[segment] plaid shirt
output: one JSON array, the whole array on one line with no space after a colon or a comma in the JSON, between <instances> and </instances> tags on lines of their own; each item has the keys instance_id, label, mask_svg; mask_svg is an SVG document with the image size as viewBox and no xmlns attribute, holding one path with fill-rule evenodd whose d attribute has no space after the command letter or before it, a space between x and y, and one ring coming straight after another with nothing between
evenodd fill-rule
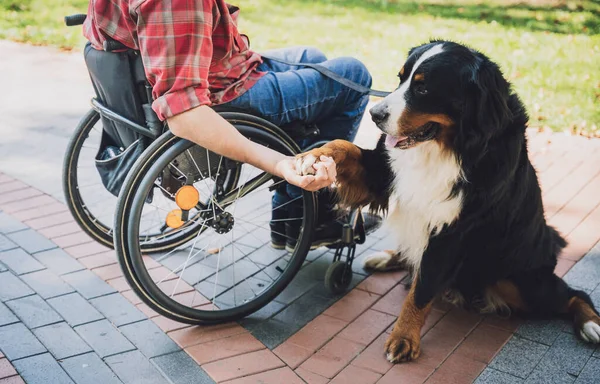
<instances>
[{"instance_id":1,"label":"plaid shirt","mask_svg":"<svg viewBox=\"0 0 600 384\"><path fill-rule=\"evenodd\" d=\"M247 43L237 29L236 23L239 9L229 5L222 0L90 0L87 19L84 25L84 35L96 49L102 49L102 43L109 37L129 47L140 51L148 80L153 87L153 109L162 120L198 106L224 103L232 100L247 91L265 73L255 70L262 61L260 55L250 50Z\"/></svg>"}]
</instances>

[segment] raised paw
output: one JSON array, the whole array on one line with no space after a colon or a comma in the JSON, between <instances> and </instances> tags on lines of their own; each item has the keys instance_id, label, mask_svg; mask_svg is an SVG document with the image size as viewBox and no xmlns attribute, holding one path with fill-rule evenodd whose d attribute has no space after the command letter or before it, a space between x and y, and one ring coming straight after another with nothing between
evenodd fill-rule
<instances>
[{"instance_id":1,"label":"raised paw","mask_svg":"<svg viewBox=\"0 0 600 384\"><path fill-rule=\"evenodd\" d=\"M298 155L296 158L296 171L298 175L302 176L311 175L315 175L316 171L313 166L315 164L320 160L317 157L310 153L302 155Z\"/></svg>"},{"instance_id":2,"label":"raised paw","mask_svg":"<svg viewBox=\"0 0 600 384\"><path fill-rule=\"evenodd\" d=\"M412 361L419 357L420 353L420 339L414 340L410 337L397 332L393 332L388 338L385 344L385 352L387 360L392 363L396 363Z\"/></svg>"},{"instance_id":3,"label":"raised paw","mask_svg":"<svg viewBox=\"0 0 600 384\"><path fill-rule=\"evenodd\" d=\"M600 326L597 322L593 320L588 320L590 321L585 322L582 327L579 331L580 336L584 341L595 344L600 344Z\"/></svg>"},{"instance_id":4,"label":"raised paw","mask_svg":"<svg viewBox=\"0 0 600 384\"><path fill-rule=\"evenodd\" d=\"M399 256L394 252L389 250L385 250L387 251L376 252L366 257L363 263L363 269L370 271L386 271L400 269L405 269L406 267L405 263L401 261Z\"/></svg>"}]
</instances>

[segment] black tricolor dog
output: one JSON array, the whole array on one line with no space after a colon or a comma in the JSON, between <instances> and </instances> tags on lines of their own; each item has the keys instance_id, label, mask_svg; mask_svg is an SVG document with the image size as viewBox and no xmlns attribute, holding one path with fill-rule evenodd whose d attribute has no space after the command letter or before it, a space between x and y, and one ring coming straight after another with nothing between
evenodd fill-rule
<instances>
[{"instance_id":1,"label":"black tricolor dog","mask_svg":"<svg viewBox=\"0 0 600 384\"><path fill-rule=\"evenodd\" d=\"M411 50L407 61L400 71L400 86L371 110L372 119L384 133L373 151L361 149L346 141L338 140L299 156L300 172L311 173L312 166L321 155L333 157L337 165L339 195L342 203L355 207L370 204L372 209L388 211L387 223L398 245L396 249L370 255L364 267L377 270L405 267L412 269L414 280L395 327L385 346L388 361L397 362L415 359L420 354L420 331L435 297L444 296L454 302L485 312L512 310L539 315L566 315L573 319L576 332L583 340L600 343L600 318L587 294L571 288L553 273L559 254L567 243L545 220L538 178L528 157L525 130L528 117L518 96L512 93L498 66L481 53L453 42L434 41Z\"/></svg>"}]
</instances>

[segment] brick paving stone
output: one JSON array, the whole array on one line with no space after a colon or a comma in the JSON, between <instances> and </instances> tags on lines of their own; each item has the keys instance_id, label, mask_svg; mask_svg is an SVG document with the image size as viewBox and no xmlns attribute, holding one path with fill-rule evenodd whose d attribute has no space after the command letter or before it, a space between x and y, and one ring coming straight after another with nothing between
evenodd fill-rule
<instances>
[{"instance_id":1,"label":"brick paving stone","mask_svg":"<svg viewBox=\"0 0 600 384\"><path fill-rule=\"evenodd\" d=\"M22 298L6 302L6 305L13 311L28 328L35 328L55 323L61 322L62 319L57 312L53 309L41 298L37 295L33 295Z\"/></svg>"},{"instance_id":2,"label":"brick paving stone","mask_svg":"<svg viewBox=\"0 0 600 384\"><path fill-rule=\"evenodd\" d=\"M421 355L418 360L419 364L429 366L435 368L439 366L457 347L464 339L466 335L462 332L444 327L440 327L438 324L427 333L421 340Z\"/></svg>"},{"instance_id":3,"label":"brick paving stone","mask_svg":"<svg viewBox=\"0 0 600 384\"><path fill-rule=\"evenodd\" d=\"M176 343L164 333L150 320L142 321L122 326L119 329L123 335L129 339L146 357L150 358L169 353L175 352L180 350Z\"/></svg>"},{"instance_id":4,"label":"brick paving stone","mask_svg":"<svg viewBox=\"0 0 600 384\"><path fill-rule=\"evenodd\" d=\"M113 251L98 254L84 257L78 259L78 262L82 264L87 268L91 270L92 269L109 265L117 264L118 261Z\"/></svg>"},{"instance_id":5,"label":"brick paving stone","mask_svg":"<svg viewBox=\"0 0 600 384\"><path fill-rule=\"evenodd\" d=\"M103 280L108 280L116 278L123 276L121 268L119 264L112 264L106 266L98 267L93 269L93 272L97 275Z\"/></svg>"},{"instance_id":6,"label":"brick paving stone","mask_svg":"<svg viewBox=\"0 0 600 384\"><path fill-rule=\"evenodd\" d=\"M474 382L476 384L519 384L524 383L524 380L504 372L503 372L487 367L481 374Z\"/></svg>"},{"instance_id":7,"label":"brick paving stone","mask_svg":"<svg viewBox=\"0 0 600 384\"><path fill-rule=\"evenodd\" d=\"M87 243L94 240L88 235L84 231L75 232L70 234L65 234L52 238L52 242L59 246L59 247L64 248L71 246Z\"/></svg>"},{"instance_id":8,"label":"brick paving stone","mask_svg":"<svg viewBox=\"0 0 600 384\"><path fill-rule=\"evenodd\" d=\"M518 317L514 315L507 318L501 317L494 315L489 315L484 318L482 323L493 327L498 328L514 333L523 322L523 319Z\"/></svg>"},{"instance_id":9,"label":"brick paving stone","mask_svg":"<svg viewBox=\"0 0 600 384\"><path fill-rule=\"evenodd\" d=\"M3 284L0 284L0 301L5 301L14 299L30 295L34 293L31 289L16 276L9 272L0 273L0 280Z\"/></svg>"},{"instance_id":10,"label":"brick paving stone","mask_svg":"<svg viewBox=\"0 0 600 384\"><path fill-rule=\"evenodd\" d=\"M53 383L68 384L73 382L58 363L49 353L28 357L14 362L15 367L24 380L29 384L44 384Z\"/></svg>"},{"instance_id":11,"label":"brick paving stone","mask_svg":"<svg viewBox=\"0 0 600 384\"><path fill-rule=\"evenodd\" d=\"M343 330L339 335L341 337L364 345L368 345L382 333L396 320L395 316L372 310L367 310Z\"/></svg>"},{"instance_id":12,"label":"brick paving stone","mask_svg":"<svg viewBox=\"0 0 600 384\"><path fill-rule=\"evenodd\" d=\"M567 246L561 254L561 258L577 261L581 259L600 240L600 231L598 231L600 224L600 204L569 234L568 239L569 244Z\"/></svg>"},{"instance_id":13,"label":"brick paving stone","mask_svg":"<svg viewBox=\"0 0 600 384\"><path fill-rule=\"evenodd\" d=\"M0 326L2 326L18 322L19 320L7 306L1 302L0 303Z\"/></svg>"},{"instance_id":14,"label":"brick paving stone","mask_svg":"<svg viewBox=\"0 0 600 384\"><path fill-rule=\"evenodd\" d=\"M492 327L484 323L480 323L477 327L456 350L456 353L469 358L488 364L502 347L511 337L512 333L498 328Z\"/></svg>"},{"instance_id":15,"label":"brick paving stone","mask_svg":"<svg viewBox=\"0 0 600 384\"><path fill-rule=\"evenodd\" d=\"M338 373L353 359L359 354L364 347L363 345L346 340L336 336L314 355L304 362L301 367L315 373L328 378L332 378Z\"/></svg>"},{"instance_id":16,"label":"brick paving stone","mask_svg":"<svg viewBox=\"0 0 600 384\"><path fill-rule=\"evenodd\" d=\"M600 285L600 247L595 247L564 276L564 280L570 285L589 290L593 290Z\"/></svg>"},{"instance_id":17,"label":"brick paving stone","mask_svg":"<svg viewBox=\"0 0 600 384\"><path fill-rule=\"evenodd\" d=\"M98 297L90 300L90 303L104 315L110 321L117 326L120 326L138 321L145 320L147 317L132 304L118 293L117 293L107 295Z\"/></svg>"},{"instance_id":18,"label":"brick paving stone","mask_svg":"<svg viewBox=\"0 0 600 384\"><path fill-rule=\"evenodd\" d=\"M534 369L547 351L549 347L543 344L537 343L516 336L512 338L490 363L489 367L525 379Z\"/></svg>"},{"instance_id":19,"label":"brick paving stone","mask_svg":"<svg viewBox=\"0 0 600 384\"><path fill-rule=\"evenodd\" d=\"M331 384L345 384L349 383L356 384L374 384L383 376L379 374L365 369L363 369L355 366L349 365L342 370L339 374L330 381Z\"/></svg>"},{"instance_id":20,"label":"brick paving stone","mask_svg":"<svg viewBox=\"0 0 600 384\"><path fill-rule=\"evenodd\" d=\"M483 319L481 315L457 308L454 308L437 323L435 327L447 331L455 331L467 336Z\"/></svg>"},{"instance_id":21,"label":"brick paving stone","mask_svg":"<svg viewBox=\"0 0 600 384\"><path fill-rule=\"evenodd\" d=\"M180 347L185 348L195 345L232 336L238 334L248 332L236 323L225 323L227 324L200 326L196 326L182 329L170 332L170 336Z\"/></svg>"},{"instance_id":22,"label":"brick paving stone","mask_svg":"<svg viewBox=\"0 0 600 384\"><path fill-rule=\"evenodd\" d=\"M31 229L21 231L12 233L7 235L13 242L17 244L22 248L29 253L34 253L42 251L56 248L56 245L49 240L32 229Z\"/></svg>"},{"instance_id":23,"label":"brick paving stone","mask_svg":"<svg viewBox=\"0 0 600 384\"><path fill-rule=\"evenodd\" d=\"M17 323L0 327L0 343L3 352L9 360L13 360L42 353L46 351L44 347L26 327L21 323Z\"/></svg>"},{"instance_id":24,"label":"brick paving stone","mask_svg":"<svg viewBox=\"0 0 600 384\"><path fill-rule=\"evenodd\" d=\"M125 384L132 383L157 384L168 384L167 380L163 377L154 365L138 351L131 351L108 357L105 360L110 367Z\"/></svg>"},{"instance_id":25,"label":"brick paving stone","mask_svg":"<svg viewBox=\"0 0 600 384\"><path fill-rule=\"evenodd\" d=\"M16 375L17 373L16 371L10 362L5 358L0 358L0 379Z\"/></svg>"},{"instance_id":26,"label":"brick paving stone","mask_svg":"<svg viewBox=\"0 0 600 384\"><path fill-rule=\"evenodd\" d=\"M121 382L111 370L94 352L63 359L60 363L62 367L73 380L78 384L120 384Z\"/></svg>"},{"instance_id":27,"label":"brick paving stone","mask_svg":"<svg viewBox=\"0 0 600 384\"><path fill-rule=\"evenodd\" d=\"M6 234L8 233L15 232L20 230L27 229L27 226L20 222L21 221L16 220L11 216L3 212L0 212L0 233Z\"/></svg>"},{"instance_id":28,"label":"brick paving stone","mask_svg":"<svg viewBox=\"0 0 600 384\"><path fill-rule=\"evenodd\" d=\"M146 316L146 317L151 318L156 317L161 315L144 303L136 304L136 308Z\"/></svg>"},{"instance_id":29,"label":"brick paving stone","mask_svg":"<svg viewBox=\"0 0 600 384\"><path fill-rule=\"evenodd\" d=\"M27 225L28 221L59 213L66 212L69 210L64 204L57 202L52 203L24 210L20 210L16 212L12 213L12 216L17 219L26 223Z\"/></svg>"},{"instance_id":30,"label":"brick paving stone","mask_svg":"<svg viewBox=\"0 0 600 384\"><path fill-rule=\"evenodd\" d=\"M77 293L69 294L53 298L47 301L68 323L72 327L94 321L103 319L105 317L99 312L87 301L83 297Z\"/></svg>"},{"instance_id":31,"label":"brick paving stone","mask_svg":"<svg viewBox=\"0 0 600 384\"><path fill-rule=\"evenodd\" d=\"M286 341L286 343L291 343L302 347L312 351L315 351L323 346L330 340L348 324L346 321L341 320L322 314L313 320Z\"/></svg>"},{"instance_id":32,"label":"brick paving stone","mask_svg":"<svg viewBox=\"0 0 600 384\"><path fill-rule=\"evenodd\" d=\"M96 242L91 242L69 247L64 249L67 253L76 258L88 256L109 251L109 248Z\"/></svg>"},{"instance_id":33,"label":"brick paving stone","mask_svg":"<svg viewBox=\"0 0 600 384\"><path fill-rule=\"evenodd\" d=\"M297 367L312 355L314 351L301 347L286 341L273 350L276 355L289 366L293 369L297 368Z\"/></svg>"},{"instance_id":34,"label":"brick paving stone","mask_svg":"<svg viewBox=\"0 0 600 384\"><path fill-rule=\"evenodd\" d=\"M57 275L61 275L82 270L86 268L66 253L60 248L54 249L36 253L32 256Z\"/></svg>"},{"instance_id":35,"label":"brick paving stone","mask_svg":"<svg viewBox=\"0 0 600 384\"><path fill-rule=\"evenodd\" d=\"M214 382L203 369L198 366L184 350L170 354L164 355L151 359L152 363L156 366L161 373L173 383L180 384L213 384Z\"/></svg>"},{"instance_id":36,"label":"brick paving stone","mask_svg":"<svg viewBox=\"0 0 600 384\"><path fill-rule=\"evenodd\" d=\"M398 316L402 307L404 300L408 294L408 292L403 285L397 285L372 306L371 310L372 309L386 313L394 316Z\"/></svg>"},{"instance_id":37,"label":"brick paving stone","mask_svg":"<svg viewBox=\"0 0 600 384\"><path fill-rule=\"evenodd\" d=\"M598 377L600 377L600 359L592 358L588 360L588 361L575 382L577 384L598 384Z\"/></svg>"},{"instance_id":38,"label":"brick paving stone","mask_svg":"<svg viewBox=\"0 0 600 384\"><path fill-rule=\"evenodd\" d=\"M43 270L23 275L22 274L21 279L43 298L46 299L73 292L73 288L64 282L61 278L57 276L49 270Z\"/></svg>"},{"instance_id":39,"label":"brick paving stone","mask_svg":"<svg viewBox=\"0 0 600 384\"><path fill-rule=\"evenodd\" d=\"M328 379L310 371L306 370L302 368L298 368L294 371L299 376L308 384L325 384L329 382L329 379Z\"/></svg>"},{"instance_id":40,"label":"brick paving stone","mask_svg":"<svg viewBox=\"0 0 600 384\"><path fill-rule=\"evenodd\" d=\"M21 212L39 207L50 205L57 202L55 199L50 196L41 194L43 195L32 196L28 198L14 199L12 201L8 202L2 204L2 209L6 212L18 218L15 213ZM19 191L15 191L14 193L27 193L27 189ZM8 194L3 194L2 196L10 195ZM35 192L30 192L33 194Z\"/></svg>"},{"instance_id":41,"label":"brick paving stone","mask_svg":"<svg viewBox=\"0 0 600 384\"><path fill-rule=\"evenodd\" d=\"M62 223L52 226L37 230L39 233L46 237L50 239L66 235L69 235L77 232L81 232L81 228L75 221L69 221L71 222Z\"/></svg>"},{"instance_id":42,"label":"brick paving stone","mask_svg":"<svg viewBox=\"0 0 600 384\"><path fill-rule=\"evenodd\" d=\"M13 376L8 378L2 379L0 379L0 384L26 384L20 376Z\"/></svg>"},{"instance_id":43,"label":"brick paving stone","mask_svg":"<svg viewBox=\"0 0 600 384\"><path fill-rule=\"evenodd\" d=\"M125 278L124 277L120 277L118 278L109 280L105 283L107 283L115 290L119 292L123 292L126 291L131 290L131 288L129 284ZM184 284L179 284L182 285Z\"/></svg>"},{"instance_id":44,"label":"brick paving stone","mask_svg":"<svg viewBox=\"0 0 600 384\"><path fill-rule=\"evenodd\" d=\"M217 382L225 381L262 372L267 371L284 366L284 363L275 356L271 351L265 349L209 363L203 366L203 369Z\"/></svg>"},{"instance_id":45,"label":"brick paving stone","mask_svg":"<svg viewBox=\"0 0 600 384\"><path fill-rule=\"evenodd\" d=\"M576 262L574 261L562 258L559 257L557 261L557 265L554 272L558 277L562 277L574 266Z\"/></svg>"},{"instance_id":46,"label":"brick paving stone","mask_svg":"<svg viewBox=\"0 0 600 384\"><path fill-rule=\"evenodd\" d=\"M407 273L406 271L397 271L393 272L377 274L374 274L368 277L362 282L358 286L357 288L365 291L374 293L379 295L383 295L393 288L394 286L398 284L401 280Z\"/></svg>"},{"instance_id":47,"label":"brick paving stone","mask_svg":"<svg viewBox=\"0 0 600 384\"><path fill-rule=\"evenodd\" d=\"M101 320L94 322L85 324L74 328L77 333L94 349L99 356L103 358L107 356L117 354L135 349L135 348L123 335L106 320Z\"/></svg>"},{"instance_id":48,"label":"brick paving stone","mask_svg":"<svg viewBox=\"0 0 600 384\"><path fill-rule=\"evenodd\" d=\"M192 326L188 324L175 321L175 320L170 319L163 316L159 316L151 319L162 330L167 333L174 331L179 330L186 328L191 328Z\"/></svg>"},{"instance_id":49,"label":"brick paving stone","mask_svg":"<svg viewBox=\"0 0 600 384\"><path fill-rule=\"evenodd\" d=\"M562 332L562 330L567 323L565 320L559 319L551 319L549 320L532 320L526 321L517 329L516 334L526 339L551 346Z\"/></svg>"},{"instance_id":50,"label":"brick paving stone","mask_svg":"<svg viewBox=\"0 0 600 384\"><path fill-rule=\"evenodd\" d=\"M240 378L225 382L227 384L253 384L257 383L264 384L304 384L304 381L288 367L284 367Z\"/></svg>"},{"instance_id":51,"label":"brick paving stone","mask_svg":"<svg viewBox=\"0 0 600 384\"><path fill-rule=\"evenodd\" d=\"M358 289L354 289L347 294L345 296L324 312L327 315L349 322L354 320L380 298L379 295L372 293L363 291Z\"/></svg>"},{"instance_id":52,"label":"brick paving stone","mask_svg":"<svg viewBox=\"0 0 600 384\"><path fill-rule=\"evenodd\" d=\"M7 236L0 234L0 252L5 251L7 251L18 247L18 245L9 239Z\"/></svg>"},{"instance_id":53,"label":"brick paving stone","mask_svg":"<svg viewBox=\"0 0 600 384\"><path fill-rule=\"evenodd\" d=\"M384 333L381 335L355 358L351 363L351 365L368 369L381 374L384 374L390 370L393 366L385 357L384 350L384 346L388 335Z\"/></svg>"},{"instance_id":54,"label":"brick paving stone","mask_svg":"<svg viewBox=\"0 0 600 384\"><path fill-rule=\"evenodd\" d=\"M34 198L37 196L41 196L42 192L36 189L32 188L28 188L21 190L8 192L0 194L0 209L2 209L8 213L15 211L11 203L16 201L20 201L26 199ZM9 210L6 209L8 206Z\"/></svg>"},{"instance_id":55,"label":"brick paving stone","mask_svg":"<svg viewBox=\"0 0 600 384\"><path fill-rule=\"evenodd\" d=\"M408 363L405 363L394 365L381 379L377 384L395 384L400 383L413 384L422 383L434 372L434 368L428 366L422 365L417 362L412 362Z\"/></svg>"},{"instance_id":56,"label":"brick paving stone","mask_svg":"<svg viewBox=\"0 0 600 384\"><path fill-rule=\"evenodd\" d=\"M200 365L226 358L263 349L266 347L249 333L243 333L241 334L209 342L196 345L186 348L186 352Z\"/></svg>"},{"instance_id":57,"label":"brick paving stone","mask_svg":"<svg viewBox=\"0 0 600 384\"><path fill-rule=\"evenodd\" d=\"M457 354L452 354L431 376L425 383L437 383L442 384L453 383L457 384L462 383L468 384L473 382L480 374L486 366L486 364Z\"/></svg>"},{"instance_id":58,"label":"brick paving stone","mask_svg":"<svg viewBox=\"0 0 600 384\"><path fill-rule=\"evenodd\" d=\"M115 290L90 271L86 270L67 274L62 276L62 278L80 293L85 299L89 299L113 293L115 292Z\"/></svg>"},{"instance_id":59,"label":"brick paving stone","mask_svg":"<svg viewBox=\"0 0 600 384\"><path fill-rule=\"evenodd\" d=\"M59 360L84 353L91 352L91 348L83 341L67 323L64 322L42 327L32 330L35 335L55 358Z\"/></svg>"},{"instance_id":60,"label":"brick paving stone","mask_svg":"<svg viewBox=\"0 0 600 384\"><path fill-rule=\"evenodd\" d=\"M60 212L24 221L24 224L30 227L35 230L38 230L55 226L59 224L71 223L75 223L72 215L68 210Z\"/></svg>"},{"instance_id":61,"label":"brick paving stone","mask_svg":"<svg viewBox=\"0 0 600 384\"><path fill-rule=\"evenodd\" d=\"M0 253L0 260L16 274L19 275L23 274L37 271L45 269L45 266L38 262L36 259L20 248L15 248Z\"/></svg>"},{"instance_id":62,"label":"brick paving stone","mask_svg":"<svg viewBox=\"0 0 600 384\"><path fill-rule=\"evenodd\" d=\"M3 193L10 192L25 189L29 187L28 185L18 180L14 180L9 182L3 183L0 184L0 194L5 194Z\"/></svg>"},{"instance_id":63,"label":"brick paving stone","mask_svg":"<svg viewBox=\"0 0 600 384\"><path fill-rule=\"evenodd\" d=\"M439 322L447 313L433 308L430 312L428 316L426 317L425 322L421 330L421 336L423 336ZM390 333L392 328L393 329L394 324L392 324L391 329L389 328L388 327Z\"/></svg>"}]
</instances>

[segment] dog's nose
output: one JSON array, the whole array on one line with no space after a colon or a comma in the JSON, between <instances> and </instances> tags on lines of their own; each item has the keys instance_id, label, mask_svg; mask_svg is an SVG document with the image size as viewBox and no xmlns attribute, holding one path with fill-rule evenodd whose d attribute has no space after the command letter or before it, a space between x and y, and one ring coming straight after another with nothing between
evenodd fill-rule
<instances>
[{"instance_id":1,"label":"dog's nose","mask_svg":"<svg viewBox=\"0 0 600 384\"><path fill-rule=\"evenodd\" d=\"M388 113L387 108L380 108L374 107L369 110L372 117L373 122L377 124L384 122L389 116L389 111Z\"/></svg>"}]
</instances>

